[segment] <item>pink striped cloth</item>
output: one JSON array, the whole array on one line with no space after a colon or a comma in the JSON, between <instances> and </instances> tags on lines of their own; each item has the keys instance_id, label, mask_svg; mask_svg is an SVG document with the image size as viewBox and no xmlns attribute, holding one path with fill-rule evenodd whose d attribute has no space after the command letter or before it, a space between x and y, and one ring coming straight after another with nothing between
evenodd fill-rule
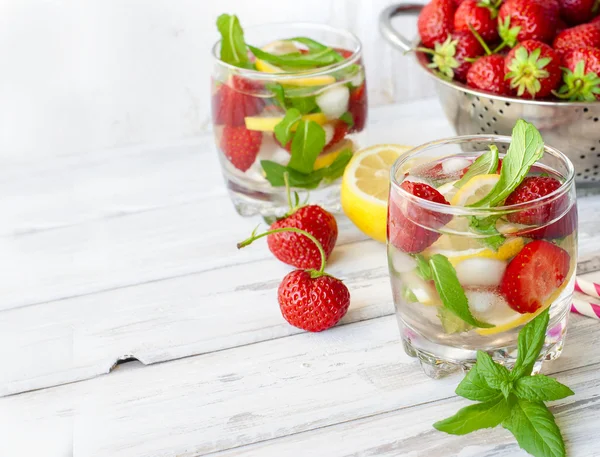
<instances>
[{"instance_id":1,"label":"pink striped cloth","mask_svg":"<svg viewBox=\"0 0 600 457\"><path fill-rule=\"evenodd\" d=\"M575 283L575 291L571 311L578 314L597 319L600 319L600 285L578 277Z\"/></svg>"}]
</instances>

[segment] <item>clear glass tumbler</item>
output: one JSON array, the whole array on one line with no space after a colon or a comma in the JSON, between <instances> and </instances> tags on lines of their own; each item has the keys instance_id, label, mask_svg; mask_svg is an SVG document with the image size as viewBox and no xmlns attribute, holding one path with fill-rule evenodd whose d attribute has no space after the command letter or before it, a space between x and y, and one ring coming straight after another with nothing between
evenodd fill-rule
<instances>
[{"instance_id":1,"label":"clear glass tumbler","mask_svg":"<svg viewBox=\"0 0 600 457\"><path fill-rule=\"evenodd\" d=\"M340 212L339 189L340 177L352 153L356 150L367 119L367 94L361 44L353 34L322 24L291 23L255 26L244 29L246 42L274 53L287 51L281 40L304 36L336 50L343 58L339 62L323 67L291 72L251 57L256 64L257 70L238 68L220 60L220 41L213 46L214 63L211 83L212 103L212 117L215 140L225 181L233 203L238 213L244 216L256 215L275 216L285 213L288 207L283 179L267 178L264 163L269 163L272 171L278 172L289 165L293 138L286 146L279 143L274 134L275 126L282 120L288 109L297 108L306 120L315 122L323 127L325 134L325 145L310 170L291 170L289 174L290 186L304 198L307 193L310 203L317 203L334 212ZM305 52L300 42L298 46L300 52Z\"/></svg>"},{"instance_id":2,"label":"clear glass tumbler","mask_svg":"<svg viewBox=\"0 0 600 457\"><path fill-rule=\"evenodd\" d=\"M454 185L471 163L492 144L505 152L511 137L472 135L439 140L417 147L401 157L392 167L388 214L388 260L395 307L405 351L420 360L423 369L430 377L440 377L459 369L467 369L475 363L477 350L486 351L496 360L510 367L516 360L517 337L521 328L546 308L550 307L550 319L545 344L535 369L540 370L542 361L556 359L562 351L574 286L577 255L577 215L573 165L564 154L546 145L542 159L533 166L528 175L559 180L560 187L544 197L510 206L479 208L468 206L474 199L483 197L498 178L498 173L485 175L459 189ZM445 257L452 266L471 313L479 321L489 325L485 328L471 325L459 317L444 302L456 303L461 297L440 295L438 284L421 270L435 254ZM451 204L438 203L421 198L406 190L411 185L404 182L425 182L438 190ZM497 229L495 237L472 227L482 222ZM452 277L436 278L452 290Z\"/></svg>"}]
</instances>

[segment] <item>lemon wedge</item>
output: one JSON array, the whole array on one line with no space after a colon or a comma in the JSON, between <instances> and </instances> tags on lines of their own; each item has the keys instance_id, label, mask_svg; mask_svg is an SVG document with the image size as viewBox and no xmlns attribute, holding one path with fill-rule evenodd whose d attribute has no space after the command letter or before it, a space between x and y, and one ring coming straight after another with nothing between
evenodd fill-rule
<instances>
[{"instance_id":1,"label":"lemon wedge","mask_svg":"<svg viewBox=\"0 0 600 457\"><path fill-rule=\"evenodd\" d=\"M328 167L332 164L342 151L350 149L350 150L354 151L354 144L352 140L347 139L343 141L336 144L334 149L330 151L327 151L318 156L314 164L313 170L315 170Z\"/></svg>"},{"instance_id":2,"label":"lemon wedge","mask_svg":"<svg viewBox=\"0 0 600 457\"><path fill-rule=\"evenodd\" d=\"M323 75L319 76L316 76L300 78L284 79L278 81L284 85L291 86L305 86L305 87L326 85L334 83L336 81L335 77L328 75ZM292 53L298 51L295 45L289 41L278 40L264 46L262 50L276 55L280 55ZM285 71L279 67L263 60L257 58L255 62L256 68L259 71L266 73L285 73Z\"/></svg>"},{"instance_id":3,"label":"lemon wedge","mask_svg":"<svg viewBox=\"0 0 600 457\"><path fill-rule=\"evenodd\" d=\"M525 244L523 238L519 237L515 237L508 240L499 247L497 251L487 248L478 248L462 250L452 250L440 249L433 246L423 251L423 255L428 258L435 254L445 255L454 267L465 260L476 258L486 258L505 261L511 259L518 254Z\"/></svg>"},{"instance_id":4,"label":"lemon wedge","mask_svg":"<svg viewBox=\"0 0 600 457\"><path fill-rule=\"evenodd\" d=\"M374 239L382 242L386 242L387 207L390 169L397 158L412 148L407 146L388 144L381 144L364 149L356 153L346 168L343 177L341 191L341 201L343 210L350 220L365 234Z\"/></svg>"},{"instance_id":5,"label":"lemon wedge","mask_svg":"<svg viewBox=\"0 0 600 457\"><path fill-rule=\"evenodd\" d=\"M497 183L501 176L497 174L488 174L486 175L478 175L469 180L452 198L450 202L452 206L466 206L477 202L485 197Z\"/></svg>"},{"instance_id":6,"label":"lemon wedge","mask_svg":"<svg viewBox=\"0 0 600 457\"><path fill-rule=\"evenodd\" d=\"M277 124L283 120L283 117L268 117L250 116L245 118L246 129L251 130L269 132L273 132ZM302 116L302 120L311 120L323 126L327 121L326 116L322 113L313 113ZM297 125L293 125L292 131L295 131Z\"/></svg>"}]
</instances>

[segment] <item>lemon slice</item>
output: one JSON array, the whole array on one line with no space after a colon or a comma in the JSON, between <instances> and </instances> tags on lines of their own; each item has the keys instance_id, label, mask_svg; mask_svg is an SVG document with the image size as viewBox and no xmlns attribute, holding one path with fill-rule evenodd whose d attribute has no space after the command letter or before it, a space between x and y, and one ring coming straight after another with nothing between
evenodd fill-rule
<instances>
[{"instance_id":1,"label":"lemon slice","mask_svg":"<svg viewBox=\"0 0 600 457\"><path fill-rule=\"evenodd\" d=\"M478 328L474 330L479 334L485 336L498 334L526 324L533 319L547 308L552 305L554 301L558 299L558 298L570 282L572 276L575 270L574 265L571 265L571 268L566 278L561 286L555 291L549 297L538 310L533 313L519 314L515 312L516 315L514 319L500 325L497 325L492 328Z\"/></svg>"},{"instance_id":2,"label":"lemon slice","mask_svg":"<svg viewBox=\"0 0 600 457\"><path fill-rule=\"evenodd\" d=\"M447 201L450 201L458 191L458 188L453 185L458 181L453 181L444 184L437 188L438 192L439 192L445 197Z\"/></svg>"},{"instance_id":3,"label":"lemon slice","mask_svg":"<svg viewBox=\"0 0 600 457\"><path fill-rule=\"evenodd\" d=\"M389 176L390 168L399 156L412 148L407 146L388 144L382 144L369 147L356 153L346 168L343 177L341 191L341 201L343 210L350 220L365 234L374 239L382 242L386 242L387 205L389 186Z\"/></svg>"},{"instance_id":4,"label":"lemon slice","mask_svg":"<svg viewBox=\"0 0 600 457\"><path fill-rule=\"evenodd\" d=\"M248 130L252 130L268 132L273 132L276 125L283 120L283 117L266 117L250 116L245 118L245 125ZM311 120L323 126L327 121L326 116L322 113L313 113L302 116L302 120ZM296 125L293 125L292 131L296 131Z\"/></svg>"},{"instance_id":5,"label":"lemon slice","mask_svg":"<svg viewBox=\"0 0 600 457\"><path fill-rule=\"evenodd\" d=\"M505 261L510 259L517 255L524 246L524 239L520 237L516 237L508 240L496 251L489 248L480 248L461 250L440 249L433 246L423 251L423 255L428 258L435 254L441 254L447 257L454 267L465 260L476 258L487 258Z\"/></svg>"},{"instance_id":6,"label":"lemon slice","mask_svg":"<svg viewBox=\"0 0 600 457\"><path fill-rule=\"evenodd\" d=\"M328 75L323 75L321 76L316 76L303 78L283 79L278 81L284 85L291 86L303 86L307 87L314 86L319 86L331 84L336 81L335 77ZM277 55L281 55L299 51L292 42L288 41L277 40L264 46L261 50ZM285 71L279 67L263 60L257 58L255 62L257 70L266 73L285 73Z\"/></svg>"},{"instance_id":7,"label":"lemon slice","mask_svg":"<svg viewBox=\"0 0 600 457\"><path fill-rule=\"evenodd\" d=\"M354 144L352 140L346 139L336 145L335 149L326 152L318 156L314 164L314 170L327 167L331 165L339 155L342 151L350 149L350 150L354 151Z\"/></svg>"},{"instance_id":8,"label":"lemon slice","mask_svg":"<svg viewBox=\"0 0 600 457\"><path fill-rule=\"evenodd\" d=\"M466 206L477 202L485 197L497 183L501 176L497 174L488 174L486 175L478 175L469 180L453 197L450 202L452 206Z\"/></svg>"}]
</instances>

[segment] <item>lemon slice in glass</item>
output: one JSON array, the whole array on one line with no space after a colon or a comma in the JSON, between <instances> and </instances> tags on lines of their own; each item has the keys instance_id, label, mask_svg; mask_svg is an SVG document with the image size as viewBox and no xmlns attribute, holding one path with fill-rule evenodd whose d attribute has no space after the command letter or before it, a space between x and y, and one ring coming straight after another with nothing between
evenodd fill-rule
<instances>
[{"instance_id":1,"label":"lemon slice in glass","mask_svg":"<svg viewBox=\"0 0 600 457\"><path fill-rule=\"evenodd\" d=\"M341 201L344 212L353 223L365 234L374 239L382 242L386 242L387 208L389 185L389 174L392 166L398 157L413 147L389 144L380 144L358 151L347 166L343 176L341 191Z\"/></svg>"}]
</instances>

